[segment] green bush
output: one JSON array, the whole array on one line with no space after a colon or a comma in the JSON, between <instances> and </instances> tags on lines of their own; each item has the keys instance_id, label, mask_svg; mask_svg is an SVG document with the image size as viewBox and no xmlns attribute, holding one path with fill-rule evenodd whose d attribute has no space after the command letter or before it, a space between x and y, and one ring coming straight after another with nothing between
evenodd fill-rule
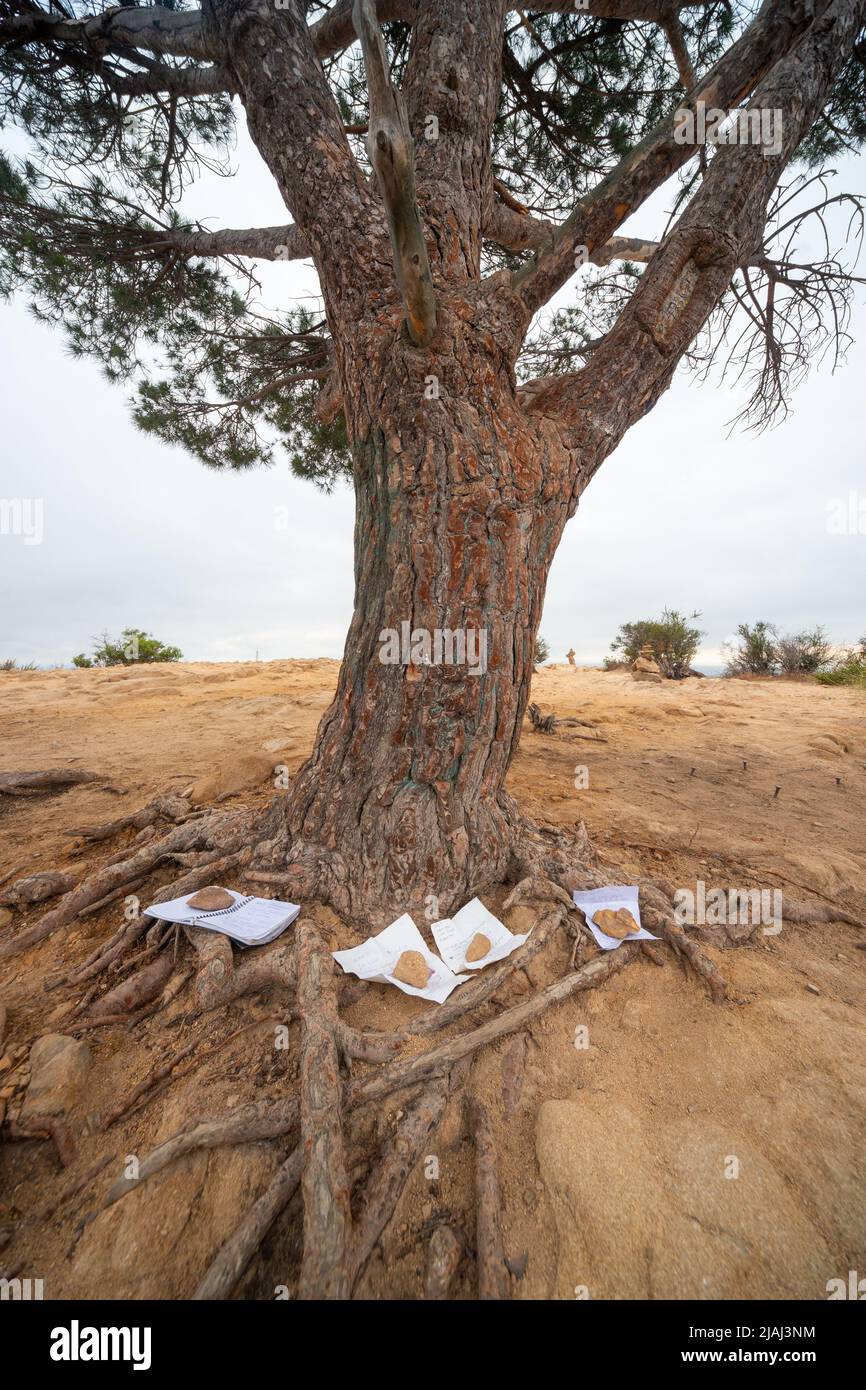
<instances>
[{"instance_id":1,"label":"green bush","mask_svg":"<svg viewBox=\"0 0 866 1390\"><path fill-rule=\"evenodd\" d=\"M540 634L535 638L534 659L534 664L536 667L545 663L550 659L550 650L548 642Z\"/></svg>"},{"instance_id":2,"label":"green bush","mask_svg":"<svg viewBox=\"0 0 866 1390\"><path fill-rule=\"evenodd\" d=\"M112 641L105 632L95 648L91 658L81 653L72 658L73 665L80 668L145 664L180 661L183 655L179 648L166 645L140 629L128 628L123 630L119 639Z\"/></svg>"},{"instance_id":3,"label":"green bush","mask_svg":"<svg viewBox=\"0 0 866 1390\"><path fill-rule=\"evenodd\" d=\"M689 675L692 662L704 632L691 624L702 616L696 611L687 617L675 610L665 608L660 619L639 621L622 624L611 646L611 651L618 655L618 660L629 664L636 660L643 646L649 644L663 675L672 679L682 679ZM605 664L608 669L616 664L608 659Z\"/></svg>"},{"instance_id":4,"label":"green bush","mask_svg":"<svg viewBox=\"0 0 866 1390\"><path fill-rule=\"evenodd\" d=\"M829 669L817 673L817 680L823 684L852 686L866 688L866 637L862 637L857 648L851 649L839 656Z\"/></svg>"},{"instance_id":5,"label":"green bush","mask_svg":"<svg viewBox=\"0 0 866 1390\"><path fill-rule=\"evenodd\" d=\"M763 621L757 621L752 628L744 623L738 626L739 647L734 648L732 644L728 644L728 659L726 669L726 675L774 675L780 662L777 646L777 631L774 625Z\"/></svg>"}]
</instances>

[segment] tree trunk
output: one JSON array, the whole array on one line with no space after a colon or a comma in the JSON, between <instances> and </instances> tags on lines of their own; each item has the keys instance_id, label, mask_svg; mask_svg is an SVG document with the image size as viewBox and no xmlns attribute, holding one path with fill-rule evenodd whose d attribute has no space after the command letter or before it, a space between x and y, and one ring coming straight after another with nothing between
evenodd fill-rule
<instances>
[{"instance_id":1,"label":"tree trunk","mask_svg":"<svg viewBox=\"0 0 866 1390\"><path fill-rule=\"evenodd\" d=\"M550 563L574 503L567 481L568 453L550 424L519 409L510 370L493 333L464 322L472 306L463 302L444 315L434 353L416 351L400 333L377 374L374 357L367 357L368 374L350 393L349 424L355 443L355 607L334 702L321 721L314 750L272 821L272 862L285 853L288 832L290 862L315 868L320 888L340 911L379 927L408 909L420 923L446 914L506 871L518 826L516 808L502 786L517 746L533 670L534 645Z\"/></svg>"}]
</instances>

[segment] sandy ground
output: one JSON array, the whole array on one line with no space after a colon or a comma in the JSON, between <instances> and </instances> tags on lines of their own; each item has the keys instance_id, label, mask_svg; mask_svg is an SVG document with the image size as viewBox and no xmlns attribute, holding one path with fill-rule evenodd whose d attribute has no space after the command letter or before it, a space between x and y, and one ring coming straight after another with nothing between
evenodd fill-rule
<instances>
[{"instance_id":1,"label":"sandy ground","mask_svg":"<svg viewBox=\"0 0 866 1390\"><path fill-rule=\"evenodd\" d=\"M743 948L709 951L731 983L732 1002L714 1007L701 984L670 959L663 970L641 959L600 990L571 999L478 1059L472 1079L492 1107L500 1151L505 1243L514 1267L513 1295L520 1298L825 1298L828 1280L866 1269L866 1048L863 931L840 924L790 927ZM531 814L566 825L585 820L612 883L655 872L677 887L779 887L787 899L836 904L866 920L866 705L856 693L798 683L695 680L661 686L634 683L627 675L547 667L534 680L533 697L545 709L590 720L605 742L525 732L509 786ZM285 1151L279 1144L248 1145L189 1157L91 1221L85 1220L120 1169L193 1117L294 1086L296 1048L274 1049L281 1001L266 997L233 1005L223 1016L194 1021L185 995L162 1018L83 1033L94 1061L72 1118L80 1149L73 1169L62 1172L48 1143L19 1142L0 1145L0 1273L44 1278L46 1297L186 1297ZM337 663L321 660L0 675L1 769L87 767L107 780L49 796L0 799L0 876L55 868L81 874L132 838L84 849L69 829L117 817L158 793L192 787L203 804L266 804L274 762L294 770L307 752L335 684ZM471 1149L460 1106L452 1102L426 1162L418 1167L359 1287L363 1296L421 1296L426 1236L446 1220L474 1243ZM112 905L21 957L0 964L0 1003L8 1007L6 1059L44 1032L59 1031L71 996L51 982L118 927L119 909ZM296 1205L273 1228L238 1295L267 1299L292 1286L300 1232ZM157 1065L193 1041L192 1069L105 1133L97 1120ZM400 1096L348 1126L358 1179L396 1123ZM349 1018L370 1027L399 1027L419 1006L390 988L372 985ZM489 1008L490 1015L563 972L566 944L530 966ZM27 1075L27 1058L0 1065L0 1093L14 1118ZM318 907L331 946L355 944L358 933ZM456 1296L474 1296L474 1261L466 1258L455 1283ZM4 935L38 916L36 908L0 928ZM101 1172L75 1192L86 1170L107 1159Z\"/></svg>"}]
</instances>

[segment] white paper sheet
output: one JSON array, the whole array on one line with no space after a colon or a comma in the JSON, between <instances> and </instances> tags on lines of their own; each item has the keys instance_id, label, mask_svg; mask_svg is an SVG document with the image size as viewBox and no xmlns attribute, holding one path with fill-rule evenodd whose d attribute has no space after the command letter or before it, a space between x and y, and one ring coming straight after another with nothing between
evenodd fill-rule
<instances>
[{"instance_id":1,"label":"white paper sheet","mask_svg":"<svg viewBox=\"0 0 866 1390\"><path fill-rule=\"evenodd\" d=\"M233 907L207 912L189 907L189 897L195 894L156 904L144 909L144 914L164 921L175 922L210 930L227 935L244 947L267 944L278 937L298 916L301 907L291 903L245 895L226 888L234 900Z\"/></svg>"},{"instance_id":2,"label":"white paper sheet","mask_svg":"<svg viewBox=\"0 0 866 1390\"><path fill-rule=\"evenodd\" d=\"M583 892L573 891L572 896L575 903L584 913L589 927L598 945L605 950L613 950L624 944L623 940L609 936L596 926L593 919L596 912L606 908L616 910L623 907L628 909L640 927L639 931L630 935L624 940L631 941L642 939L654 940L658 939L640 925L640 915L637 885L615 885Z\"/></svg>"},{"instance_id":3,"label":"white paper sheet","mask_svg":"<svg viewBox=\"0 0 866 1390\"><path fill-rule=\"evenodd\" d=\"M529 934L515 936L475 897L450 919L443 919L433 925L431 930L442 958L452 970L476 970L505 958L526 941ZM464 954L473 938L480 931L491 941L491 949L483 958L468 963Z\"/></svg>"},{"instance_id":4,"label":"white paper sheet","mask_svg":"<svg viewBox=\"0 0 866 1390\"><path fill-rule=\"evenodd\" d=\"M356 974L361 979L391 984L407 994L442 1003L458 985L471 977L453 973L427 946L411 916L407 912L381 932L354 948L331 953L345 972ZM401 954L409 950L421 952L432 972L424 988L417 988L394 978L392 973Z\"/></svg>"}]
</instances>

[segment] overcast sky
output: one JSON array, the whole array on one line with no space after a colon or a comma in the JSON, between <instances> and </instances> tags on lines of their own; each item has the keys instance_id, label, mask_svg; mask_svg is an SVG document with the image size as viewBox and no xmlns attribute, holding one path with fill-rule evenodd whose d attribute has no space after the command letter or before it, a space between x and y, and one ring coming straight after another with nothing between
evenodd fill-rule
<instances>
[{"instance_id":1,"label":"overcast sky","mask_svg":"<svg viewBox=\"0 0 866 1390\"><path fill-rule=\"evenodd\" d=\"M351 612L353 497L347 486L328 497L290 475L287 464L245 475L218 474L133 428L123 390L104 382L96 365L68 358L60 336L34 322L21 304L0 308L0 384L3 426L0 499L41 499L44 537L35 545L19 534L0 534L0 656L47 665L67 662L101 633L136 625L181 648L189 661L340 655ZM704 664L720 660L720 646L740 622L764 618L789 631L824 622L834 642L852 642L866 632L866 526L841 535L828 530L829 510L850 495L866 514L863 425L866 378L866 308L861 294L853 319L855 345L836 375L817 370L797 392L789 421L761 437L726 429L743 398L730 385L699 386L682 373L651 414L634 428L597 475L567 528L551 573L541 630L559 661L573 644L580 661L600 661L622 621L657 615L665 605L702 613ZM288 219L269 175L243 135L236 154L237 178L198 185L183 208L217 226L265 225ZM311 273L290 265L263 265L264 301L273 304L316 285ZM663 202L658 198L627 227L636 234L657 235ZM866 160L841 164L848 189L866 192Z\"/></svg>"}]
</instances>

